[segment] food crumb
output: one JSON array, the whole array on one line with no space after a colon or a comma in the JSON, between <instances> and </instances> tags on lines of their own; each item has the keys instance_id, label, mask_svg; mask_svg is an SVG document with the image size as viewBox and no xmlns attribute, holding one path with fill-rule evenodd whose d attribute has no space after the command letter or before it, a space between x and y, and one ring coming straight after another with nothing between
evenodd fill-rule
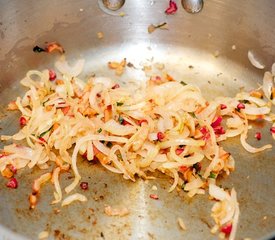
<instances>
[{"instance_id":1,"label":"food crumb","mask_svg":"<svg viewBox=\"0 0 275 240\"><path fill-rule=\"evenodd\" d=\"M250 238L245 238L242 240L253 240Z\"/></svg>"},{"instance_id":2,"label":"food crumb","mask_svg":"<svg viewBox=\"0 0 275 240\"><path fill-rule=\"evenodd\" d=\"M232 45L232 50L236 50L236 45Z\"/></svg>"},{"instance_id":3,"label":"food crumb","mask_svg":"<svg viewBox=\"0 0 275 240\"><path fill-rule=\"evenodd\" d=\"M152 190L157 191L157 188L154 184L152 187Z\"/></svg>"},{"instance_id":4,"label":"food crumb","mask_svg":"<svg viewBox=\"0 0 275 240\"><path fill-rule=\"evenodd\" d=\"M97 35L98 40L99 39L103 39L104 35L102 32L98 32Z\"/></svg>"},{"instance_id":5,"label":"food crumb","mask_svg":"<svg viewBox=\"0 0 275 240\"><path fill-rule=\"evenodd\" d=\"M264 215L263 220L266 220L267 218L267 216L265 216Z\"/></svg>"},{"instance_id":6,"label":"food crumb","mask_svg":"<svg viewBox=\"0 0 275 240\"><path fill-rule=\"evenodd\" d=\"M79 11L82 12L85 10L81 8L80 7Z\"/></svg>"},{"instance_id":7,"label":"food crumb","mask_svg":"<svg viewBox=\"0 0 275 240\"><path fill-rule=\"evenodd\" d=\"M47 239L49 236L49 232L47 231L43 231L38 234L38 239Z\"/></svg>"},{"instance_id":8,"label":"food crumb","mask_svg":"<svg viewBox=\"0 0 275 240\"><path fill-rule=\"evenodd\" d=\"M217 50L216 50L213 55L216 59L220 54L221 53Z\"/></svg>"},{"instance_id":9,"label":"food crumb","mask_svg":"<svg viewBox=\"0 0 275 240\"><path fill-rule=\"evenodd\" d=\"M120 17L124 17L126 15L125 12L120 12L119 15Z\"/></svg>"},{"instance_id":10,"label":"food crumb","mask_svg":"<svg viewBox=\"0 0 275 240\"><path fill-rule=\"evenodd\" d=\"M186 226L183 221L183 219L179 217L177 220L178 223L181 229L185 231L186 230Z\"/></svg>"},{"instance_id":11,"label":"food crumb","mask_svg":"<svg viewBox=\"0 0 275 240\"><path fill-rule=\"evenodd\" d=\"M251 178L249 177L251 176L247 176L247 179Z\"/></svg>"},{"instance_id":12,"label":"food crumb","mask_svg":"<svg viewBox=\"0 0 275 240\"><path fill-rule=\"evenodd\" d=\"M120 209L113 208L110 206L106 206L104 210L105 214L109 216L121 216L119 217L125 216L129 214L129 210L125 207L124 207Z\"/></svg>"}]
</instances>

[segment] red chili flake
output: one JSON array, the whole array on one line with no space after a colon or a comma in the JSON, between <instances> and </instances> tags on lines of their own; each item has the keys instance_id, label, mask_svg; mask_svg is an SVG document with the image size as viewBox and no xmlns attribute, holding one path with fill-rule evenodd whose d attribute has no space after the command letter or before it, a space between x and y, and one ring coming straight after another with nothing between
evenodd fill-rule
<instances>
[{"instance_id":1,"label":"red chili flake","mask_svg":"<svg viewBox=\"0 0 275 240\"><path fill-rule=\"evenodd\" d=\"M25 126L27 123L27 119L23 116L21 116L19 120L20 124L21 127Z\"/></svg>"},{"instance_id":2,"label":"red chili flake","mask_svg":"<svg viewBox=\"0 0 275 240\"><path fill-rule=\"evenodd\" d=\"M40 137L39 140L44 143L48 143L47 142L43 137Z\"/></svg>"},{"instance_id":3,"label":"red chili flake","mask_svg":"<svg viewBox=\"0 0 275 240\"><path fill-rule=\"evenodd\" d=\"M82 157L86 159L87 159L87 150L83 155L82 153Z\"/></svg>"},{"instance_id":4,"label":"red chili flake","mask_svg":"<svg viewBox=\"0 0 275 240\"><path fill-rule=\"evenodd\" d=\"M225 131L223 127L222 126L218 126L214 128L214 130L215 134L220 135L225 134Z\"/></svg>"},{"instance_id":5,"label":"red chili flake","mask_svg":"<svg viewBox=\"0 0 275 240\"><path fill-rule=\"evenodd\" d=\"M175 152L176 152L177 155L180 155L184 150L184 148L177 148Z\"/></svg>"},{"instance_id":6,"label":"red chili flake","mask_svg":"<svg viewBox=\"0 0 275 240\"><path fill-rule=\"evenodd\" d=\"M10 164L8 165L7 166L12 173L15 174L17 173L17 169L14 165Z\"/></svg>"},{"instance_id":7,"label":"red chili flake","mask_svg":"<svg viewBox=\"0 0 275 240\"><path fill-rule=\"evenodd\" d=\"M154 194L150 194L150 198L155 199L153 200L158 200L159 199L158 195Z\"/></svg>"},{"instance_id":8,"label":"red chili flake","mask_svg":"<svg viewBox=\"0 0 275 240\"><path fill-rule=\"evenodd\" d=\"M112 88L113 89L120 88L120 85L119 84L115 84Z\"/></svg>"},{"instance_id":9,"label":"red chili flake","mask_svg":"<svg viewBox=\"0 0 275 240\"><path fill-rule=\"evenodd\" d=\"M221 233L222 231L225 235L229 235L231 233L232 229L232 224L230 224L232 223L228 224L224 226L221 227Z\"/></svg>"},{"instance_id":10,"label":"red chili flake","mask_svg":"<svg viewBox=\"0 0 275 240\"><path fill-rule=\"evenodd\" d=\"M271 133L274 134L275 134L275 127L271 127L270 130Z\"/></svg>"},{"instance_id":11,"label":"red chili flake","mask_svg":"<svg viewBox=\"0 0 275 240\"><path fill-rule=\"evenodd\" d=\"M67 115L68 111L69 113L70 107L71 106L68 106L61 108L61 112L62 111L64 115Z\"/></svg>"},{"instance_id":12,"label":"red chili flake","mask_svg":"<svg viewBox=\"0 0 275 240\"><path fill-rule=\"evenodd\" d=\"M18 183L16 179L17 178L13 178L9 179L9 180L6 185L8 188L16 189L18 187Z\"/></svg>"},{"instance_id":13,"label":"red chili flake","mask_svg":"<svg viewBox=\"0 0 275 240\"><path fill-rule=\"evenodd\" d=\"M56 74L53 70L49 70L49 79L50 81L54 81L56 78Z\"/></svg>"},{"instance_id":14,"label":"red chili flake","mask_svg":"<svg viewBox=\"0 0 275 240\"><path fill-rule=\"evenodd\" d=\"M237 108L238 110L243 109L245 109L245 105L243 103L239 103L237 106Z\"/></svg>"},{"instance_id":15,"label":"red chili flake","mask_svg":"<svg viewBox=\"0 0 275 240\"><path fill-rule=\"evenodd\" d=\"M80 185L81 189L84 190L88 190L89 186L88 187L88 182L81 182Z\"/></svg>"},{"instance_id":16,"label":"red chili flake","mask_svg":"<svg viewBox=\"0 0 275 240\"><path fill-rule=\"evenodd\" d=\"M165 134L161 132L159 132L158 131L157 136L158 141L162 141L165 137Z\"/></svg>"},{"instance_id":17,"label":"red chili flake","mask_svg":"<svg viewBox=\"0 0 275 240\"><path fill-rule=\"evenodd\" d=\"M142 123L147 123L149 122L145 119L140 120L138 121L138 125L140 125L141 127Z\"/></svg>"},{"instance_id":18,"label":"red chili flake","mask_svg":"<svg viewBox=\"0 0 275 240\"><path fill-rule=\"evenodd\" d=\"M180 172L184 172L189 169L188 168L187 166L180 166L179 169Z\"/></svg>"},{"instance_id":19,"label":"red chili flake","mask_svg":"<svg viewBox=\"0 0 275 240\"><path fill-rule=\"evenodd\" d=\"M169 2L169 6L166 10L165 13L168 15L176 13L177 9L177 5L175 1L171 0Z\"/></svg>"},{"instance_id":20,"label":"red chili flake","mask_svg":"<svg viewBox=\"0 0 275 240\"><path fill-rule=\"evenodd\" d=\"M122 125L126 126L124 125L133 125L126 120L124 119L123 118Z\"/></svg>"},{"instance_id":21,"label":"red chili flake","mask_svg":"<svg viewBox=\"0 0 275 240\"><path fill-rule=\"evenodd\" d=\"M223 110L227 108L228 107L224 104L221 104L220 107L221 110Z\"/></svg>"},{"instance_id":22,"label":"red chili flake","mask_svg":"<svg viewBox=\"0 0 275 240\"><path fill-rule=\"evenodd\" d=\"M257 132L255 133L255 137L257 140L261 140L262 136L263 135L259 132Z\"/></svg>"},{"instance_id":23,"label":"red chili flake","mask_svg":"<svg viewBox=\"0 0 275 240\"><path fill-rule=\"evenodd\" d=\"M97 97L101 97L101 94L99 93L96 94Z\"/></svg>"},{"instance_id":24,"label":"red chili flake","mask_svg":"<svg viewBox=\"0 0 275 240\"><path fill-rule=\"evenodd\" d=\"M222 117L220 116L218 116L216 120L211 124L212 128L216 128L216 127L220 126L220 125L222 121Z\"/></svg>"},{"instance_id":25,"label":"red chili flake","mask_svg":"<svg viewBox=\"0 0 275 240\"><path fill-rule=\"evenodd\" d=\"M203 135L202 139L204 140L208 140L210 138L210 134L207 128L206 127L202 127L201 129L200 127L200 131Z\"/></svg>"}]
</instances>

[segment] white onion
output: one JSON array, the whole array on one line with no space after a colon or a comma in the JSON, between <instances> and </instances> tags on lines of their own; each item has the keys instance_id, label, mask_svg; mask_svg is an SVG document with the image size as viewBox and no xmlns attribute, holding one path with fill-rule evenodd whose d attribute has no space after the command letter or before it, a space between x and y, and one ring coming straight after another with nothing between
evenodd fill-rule
<instances>
[{"instance_id":1,"label":"white onion","mask_svg":"<svg viewBox=\"0 0 275 240\"><path fill-rule=\"evenodd\" d=\"M68 62L64 59L66 58L60 58L55 64L55 66L62 74L67 75L71 77L75 77L79 75L83 70L85 62L85 61L86 60L82 59L77 60L74 66L69 66Z\"/></svg>"},{"instance_id":2,"label":"white onion","mask_svg":"<svg viewBox=\"0 0 275 240\"><path fill-rule=\"evenodd\" d=\"M255 57L253 52L249 50L248 53L248 58L251 64L255 67L259 69L264 69L265 67L265 65L264 65Z\"/></svg>"},{"instance_id":3,"label":"white onion","mask_svg":"<svg viewBox=\"0 0 275 240\"><path fill-rule=\"evenodd\" d=\"M83 195L78 193L74 193L76 194L73 194L69 196L64 199L61 205L62 207L70 204L75 201L78 201L83 202L87 201L87 198Z\"/></svg>"},{"instance_id":4,"label":"white onion","mask_svg":"<svg viewBox=\"0 0 275 240\"><path fill-rule=\"evenodd\" d=\"M114 120L112 119L110 120L104 124L103 129L106 131L110 132L110 133L115 135L124 136L135 133L137 128L131 125L122 125Z\"/></svg>"},{"instance_id":5,"label":"white onion","mask_svg":"<svg viewBox=\"0 0 275 240\"><path fill-rule=\"evenodd\" d=\"M216 199L221 201L225 199L226 199L226 197L227 193L221 188L213 184L209 184L209 192L210 196L211 196Z\"/></svg>"},{"instance_id":6,"label":"white onion","mask_svg":"<svg viewBox=\"0 0 275 240\"><path fill-rule=\"evenodd\" d=\"M188 191L202 187L204 183L203 182L200 178L196 178L190 182L187 183L184 188L185 191Z\"/></svg>"},{"instance_id":7,"label":"white onion","mask_svg":"<svg viewBox=\"0 0 275 240\"><path fill-rule=\"evenodd\" d=\"M270 100L271 95L272 91L273 83L273 77L271 73L270 72L266 72L264 73L263 82L263 86L262 86L264 94L265 94L266 98Z\"/></svg>"}]
</instances>

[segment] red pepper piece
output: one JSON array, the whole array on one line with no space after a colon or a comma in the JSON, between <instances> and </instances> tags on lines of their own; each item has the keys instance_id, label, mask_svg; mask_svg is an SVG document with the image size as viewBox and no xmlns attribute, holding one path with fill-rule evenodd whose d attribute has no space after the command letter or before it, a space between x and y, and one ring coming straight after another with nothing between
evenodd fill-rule
<instances>
[{"instance_id":1,"label":"red pepper piece","mask_svg":"<svg viewBox=\"0 0 275 240\"><path fill-rule=\"evenodd\" d=\"M120 85L119 84L115 84L112 88L113 89L120 88Z\"/></svg>"},{"instance_id":2,"label":"red pepper piece","mask_svg":"<svg viewBox=\"0 0 275 240\"><path fill-rule=\"evenodd\" d=\"M21 116L19 120L20 124L21 127L25 126L27 123L27 119L23 116Z\"/></svg>"},{"instance_id":3,"label":"red pepper piece","mask_svg":"<svg viewBox=\"0 0 275 240\"><path fill-rule=\"evenodd\" d=\"M8 188L16 189L18 187L18 183L16 179L17 178L13 178L9 179L9 180L6 185Z\"/></svg>"},{"instance_id":4,"label":"red pepper piece","mask_svg":"<svg viewBox=\"0 0 275 240\"><path fill-rule=\"evenodd\" d=\"M224 226L221 227L221 233L222 231L225 235L229 235L231 233L232 229L232 224L230 224L232 223L228 224Z\"/></svg>"},{"instance_id":5,"label":"red pepper piece","mask_svg":"<svg viewBox=\"0 0 275 240\"><path fill-rule=\"evenodd\" d=\"M51 70L49 70L49 79L50 81L54 81L56 79L56 75L55 71Z\"/></svg>"},{"instance_id":6,"label":"red pepper piece","mask_svg":"<svg viewBox=\"0 0 275 240\"><path fill-rule=\"evenodd\" d=\"M228 107L224 104L221 104L220 107L221 110L223 110L227 108Z\"/></svg>"},{"instance_id":7,"label":"red pepper piece","mask_svg":"<svg viewBox=\"0 0 275 240\"><path fill-rule=\"evenodd\" d=\"M255 137L257 140L261 140L262 136L263 135L259 132L257 132L255 133Z\"/></svg>"},{"instance_id":8,"label":"red pepper piece","mask_svg":"<svg viewBox=\"0 0 275 240\"><path fill-rule=\"evenodd\" d=\"M216 120L214 122L213 121L211 125L213 129L214 128L220 126L220 125L222 121L222 117L220 116L218 116Z\"/></svg>"},{"instance_id":9,"label":"red pepper piece","mask_svg":"<svg viewBox=\"0 0 275 240\"><path fill-rule=\"evenodd\" d=\"M150 198L155 199L153 200L158 200L159 199L158 195L154 194L150 194Z\"/></svg>"},{"instance_id":10,"label":"red pepper piece","mask_svg":"<svg viewBox=\"0 0 275 240\"><path fill-rule=\"evenodd\" d=\"M165 134L161 132L159 132L158 131L157 136L158 141L162 141L165 137Z\"/></svg>"},{"instance_id":11,"label":"red pepper piece","mask_svg":"<svg viewBox=\"0 0 275 240\"><path fill-rule=\"evenodd\" d=\"M169 15L176 13L177 9L177 5L175 1L171 0L169 2L169 6L166 10L165 12L168 16Z\"/></svg>"},{"instance_id":12,"label":"red pepper piece","mask_svg":"<svg viewBox=\"0 0 275 240\"><path fill-rule=\"evenodd\" d=\"M89 186L88 187L88 182L81 182L80 185L81 189L84 190L88 190Z\"/></svg>"},{"instance_id":13,"label":"red pepper piece","mask_svg":"<svg viewBox=\"0 0 275 240\"><path fill-rule=\"evenodd\" d=\"M245 105L243 103L239 103L237 106L237 108L238 110L243 109L245 109Z\"/></svg>"},{"instance_id":14,"label":"red pepper piece","mask_svg":"<svg viewBox=\"0 0 275 240\"><path fill-rule=\"evenodd\" d=\"M184 148L177 148L175 152L176 152L177 155L180 155L184 150Z\"/></svg>"}]
</instances>

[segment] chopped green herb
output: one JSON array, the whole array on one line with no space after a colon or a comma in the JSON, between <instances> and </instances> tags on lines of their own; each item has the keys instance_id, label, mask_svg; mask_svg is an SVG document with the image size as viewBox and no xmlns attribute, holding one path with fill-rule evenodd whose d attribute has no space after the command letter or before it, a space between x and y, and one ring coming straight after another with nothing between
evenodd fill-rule
<instances>
[{"instance_id":1,"label":"chopped green herb","mask_svg":"<svg viewBox=\"0 0 275 240\"><path fill-rule=\"evenodd\" d=\"M184 182L181 186L182 189L184 190L186 184Z\"/></svg>"},{"instance_id":2,"label":"chopped green herb","mask_svg":"<svg viewBox=\"0 0 275 240\"><path fill-rule=\"evenodd\" d=\"M45 106L45 103L49 101L49 99L47 100L42 103L43 107Z\"/></svg>"},{"instance_id":3,"label":"chopped green herb","mask_svg":"<svg viewBox=\"0 0 275 240\"><path fill-rule=\"evenodd\" d=\"M100 128L96 131L99 133L103 132L102 131L102 128Z\"/></svg>"},{"instance_id":4,"label":"chopped green herb","mask_svg":"<svg viewBox=\"0 0 275 240\"><path fill-rule=\"evenodd\" d=\"M123 102L116 102L117 106L122 106L123 104Z\"/></svg>"},{"instance_id":5,"label":"chopped green herb","mask_svg":"<svg viewBox=\"0 0 275 240\"><path fill-rule=\"evenodd\" d=\"M216 174L212 172L210 172L209 178L211 178L215 179L216 178Z\"/></svg>"},{"instance_id":6,"label":"chopped green herb","mask_svg":"<svg viewBox=\"0 0 275 240\"><path fill-rule=\"evenodd\" d=\"M250 101L248 100L239 100L239 102L246 104L250 103Z\"/></svg>"},{"instance_id":7,"label":"chopped green herb","mask_svg":"<svg viewBox=\"0 0 275 240\"><path fill-rule=\"evenodd\" d=\"M105 142L104 140L100 140L100 141L103 145Z\"/></svg>"},{"instance_id":8,"label":"chopped green herb","mask_svg":"<svg viewBox=\"0 0 275 240\"><path fill-rule=\"evenodd\" d=\"M38 46L36 46L33 48L33 52L37 52L38 53L43 52L46 50Z\"/></svg>"},{"instance_id":9,"label":"chopped green herb","mask_svg":"<svg viewBox=\"0 0 275 240\"><path fill-rule=\"evenodd\" d=\"M113 146L112 142L107 142L106 146L110 148Z\"/></svg>"},{"instance_id":10,"label":"chopped green herb","mask_svg":"<svg viewBox=\"0 0 275 240\"><path fill-rule=\"evenodd\" d=\"M179 82L184 86L187 85L184 81Z\"/></svg>"},{"instance_id":11,"label":"chopped green herb","mask_svg":"<svg viewBox=\"0 0 275 240\"><path fill-rule=\"evenodd\" d=\"M194 112L190 112L189 114L194 118L196 117Z\"/></svg>"},{"instance_id":12,"label":"chopped green herb","mask_svg":"<svg viewBox=\"0 0 275 240\"><path fill-rule=\"evenodd\" d=\"M52 125L49 129L39 135L38 138L40 138L47 134L52 128L53 127Z\"/></svg>"},{"instance_id":13,"label":"chopped green herb","mask_svg":"<svg viewBox=\"0 0 275 240\"><path fill-rule=\"evenodd\" d=\"M196 171L196 173L200 172L201 168L201 164L199 163L195 163L193 166L193 167Z\"/></svg>"},{"instance_id":14,"label":"chopped green herb","mask_svg":"<svg viewBox=\"0 0 275 240\"><path fill-rule=\"evenodd\" d=\"M120 124L123 124L124 119L120 116L119 116L118 120Z\"/></svg>"}]
</instances>

